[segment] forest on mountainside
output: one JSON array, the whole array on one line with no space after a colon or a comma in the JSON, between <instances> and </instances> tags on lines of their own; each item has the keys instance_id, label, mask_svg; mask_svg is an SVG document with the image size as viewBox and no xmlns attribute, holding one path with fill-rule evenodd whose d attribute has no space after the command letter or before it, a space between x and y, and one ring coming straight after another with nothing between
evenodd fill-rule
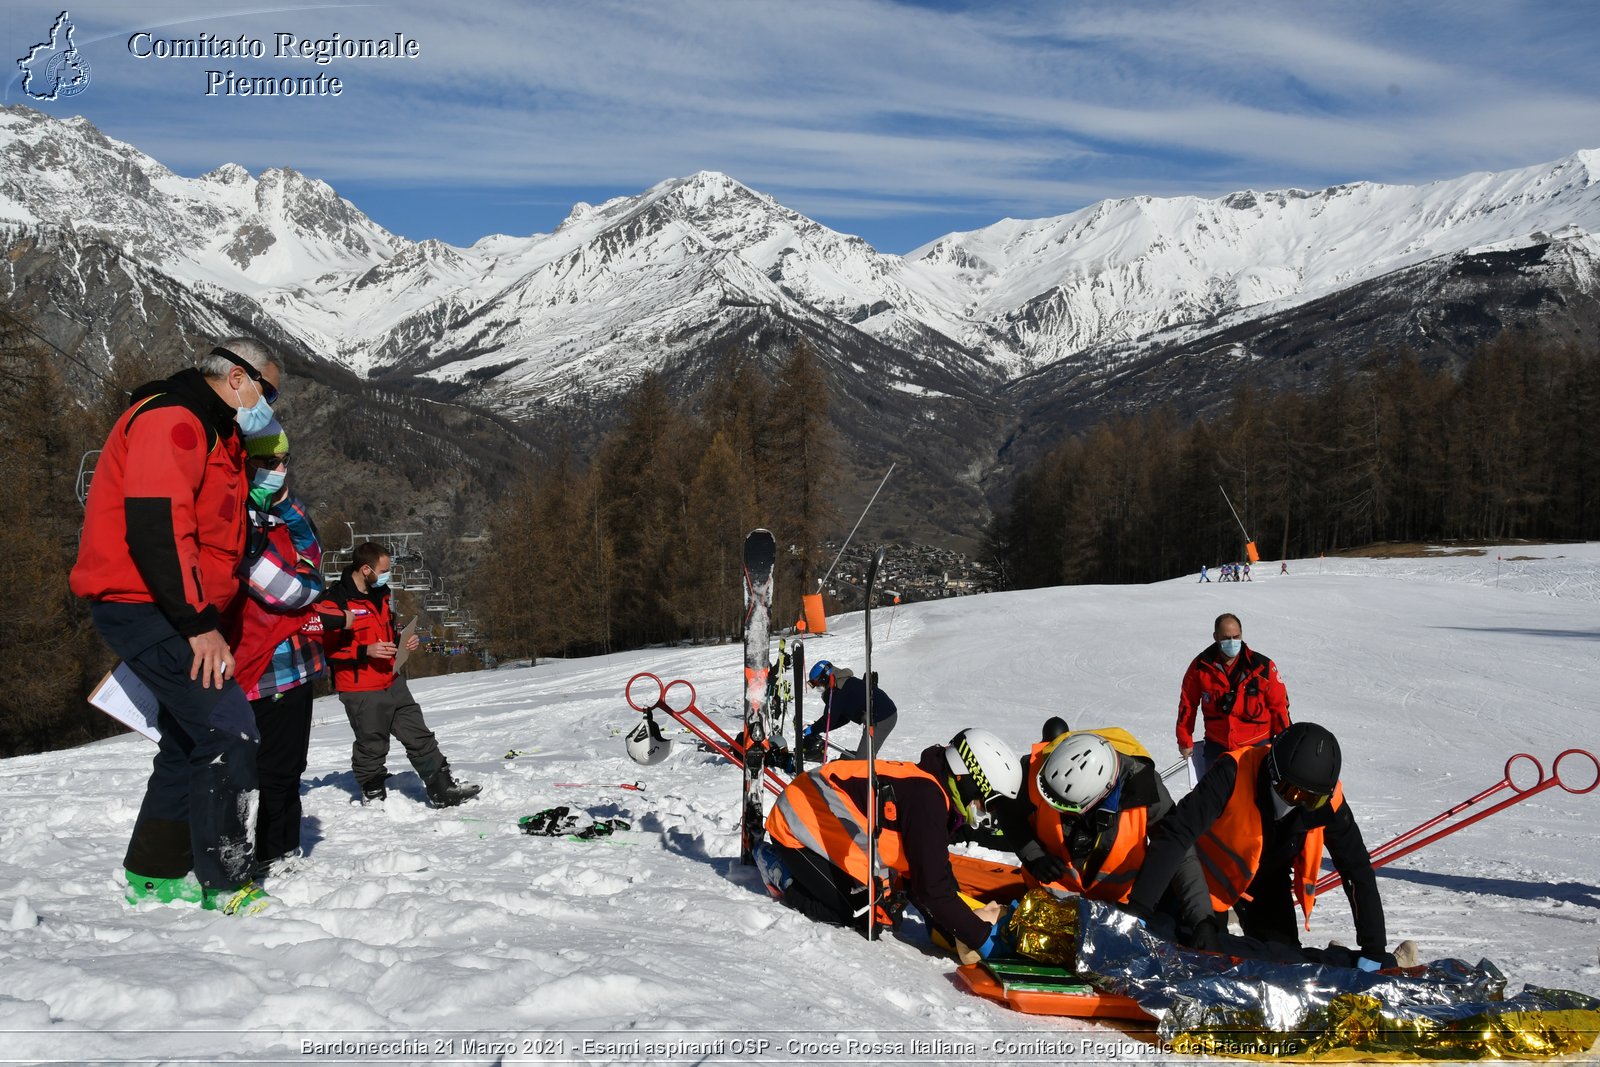
<instances>
[{"instance_id":1,"label":"forest on mountainside","mask_svg":"<svg viewBox=\"0 0 1600 1067\"><path fill-rule=\"evenodd\" d=\"M702 396L697 414L676 406L659 376L649 375L629 394L621 422L603 437L592 461L583 464L572 448L561 449L512 486L490 518L488 529L493 548L473 592L498 654L512 657L559 656L613 651L668 641L721 639L737 634L742 616L741 548L746 532L764 524L779 537L774 624L785 625L800 614L800 592L816 589L823 542L837 526L832 496L839 476L837 435L830 422L831 396L816 354L800 343L769 383L752 360L726 359Z\"/></svg>"},{"instance_id":2,"label":"forest on mountainside","mask_svg":"<svg viewBox=\"0 0 1600 1067\"><path fill-rule=\"evenodd\" d=\"M1005 588L1153 581L1245 557L1244 536L1223 495L1224 490L1264 559L1299 558L1380 541L1600 538L1600 355L1590 350L1507 335L1477 349L1460 374L1424 370L1410 354L1375 354L1357 368L1336 367L1321 390L1270 396L1247 386L1236 391L1222 415L1184 425L1169 408L1103 422L1057 446L1020 475L991 528L987 550Z\"/></svg>"}]
</instances>

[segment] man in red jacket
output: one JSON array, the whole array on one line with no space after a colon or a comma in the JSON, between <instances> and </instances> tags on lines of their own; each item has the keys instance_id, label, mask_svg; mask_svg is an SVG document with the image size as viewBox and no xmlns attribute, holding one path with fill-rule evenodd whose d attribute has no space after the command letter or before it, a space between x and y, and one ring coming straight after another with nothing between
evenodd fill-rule
<instances>
[{"instance_id":1,"label":"man in red jacket","mask_svg":"<svg viewBox=\"0 0 1600 1067\"><path fill-rule=\"evenodd\" d=\"M130 902L186 900L237 915L259 910L271 900L250 879L252 856L246 816L256 783L257 730L249 703L232 676L234 658L218 626L240 591L238 568L244 555L248 481L240 435L267 425L280 380L280 364L267 348L247 338L230 338L211 350L194 368L140 387L106 439L88 497L79 554L69 580L74 594L90 599L93 625L160 703L160 745L124 861Z\"/></svg>"},{"instance_id":2,"label":"man in red jacket","mask_svg":"<svg viewBox=\"0 0 1600 1067\"><path fill-rule=\"evenodd\" d=\"M1182 680L1176 732L1178 748L1183 757L1194 756L1198 777L1222 754L1237 748L1267 744L1289 726L1289 698L1272 660L1251 650L1242 640L1242 625L1236 614L1222 613L1214 622L1214 643L1194 658ZM1193 735L1197 711L1203 720L1204 742L1197 753Z\"/></svg>"},{"instance_id":3,"label":"man in red jacket","mask_svg":"<svg viewBox=\"0 0 1600 1067\"><path fill-rule=\"evenodd\" d=\"M435 807L454 806L479 794L482 786L456 781L405 680L394 668L398 647L388 588L392 557L382 546L369 540L354 550L351 564L315 607L322 621L324 645L336 688L355 735L351 764L364 805L386 800L386 760L392 735L400 740L412 765L425 784L429 800ZM421 643L414 634L407 639L406 648L412 651Z\"/></svg>"}]
</instances>

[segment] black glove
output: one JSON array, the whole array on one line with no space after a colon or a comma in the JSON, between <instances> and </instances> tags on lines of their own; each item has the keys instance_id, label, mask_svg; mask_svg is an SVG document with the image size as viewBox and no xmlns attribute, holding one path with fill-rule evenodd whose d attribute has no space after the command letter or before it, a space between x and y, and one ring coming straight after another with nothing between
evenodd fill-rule
<instances>
[{"instance_id":1,"label":"black glove","mask_svg":"<svg viewBox=\"0 0 1600 1067\"><path fill-rule=\"evenodd\" d=\"M1221 925L1214 916L1200 920L1194 927L1190 939L1190 947L1197 950L1214 952L1220 950Z\"/></svg>"},{"instance_id":2,"label":"black glove","mask_svg":"<svg viewBox=\"0 0 1600 1067\"><path fill-rule=\"evenodd\" d=\"M1027 872L1042 883L1051 883L1056 881L1067 872L1068 866L1062 859L1045 851L1039 841L1033 840L1025 845L1017 852Z\"/></svg>"}]
</instances>

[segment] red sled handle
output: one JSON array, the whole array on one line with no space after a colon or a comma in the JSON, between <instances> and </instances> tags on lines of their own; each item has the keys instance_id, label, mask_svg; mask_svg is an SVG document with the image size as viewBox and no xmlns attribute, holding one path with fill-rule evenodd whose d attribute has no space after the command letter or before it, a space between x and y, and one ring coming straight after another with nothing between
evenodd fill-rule
<instances>
[{"instance_id":1,"label":"red sled handle","mask_svg":"<svg viewBox=\"0 0 1600 1067\"><path fill-rule=\"evenodd\" d=\"M1600 786L1600 759L1586 750L1571 748L1561 752L1554 760L1548 778L1538 758L1526 753L1514 753L1506 762L1502 779L1479 793L1371 850L1369 855L1374 869L1410 854L1457 831L1489 817L1513 805L1556 786L1576 796L1590 793ZM1562 778L1562 764L1570 758L1588 759L1593 771L1593 780L1582 789ZM1485 809L1414 842L1416 837L1486 799L1508 788L1515 794ZM1521 786L1514 781L1513 770L1517 763L1524 760L1532 765L1537 776L1533 785ZM1317 881L1314 891L1318 896L1342 883L1342 876L1333 871Z\"/></svg>"},{"instance_id":2,"label":"red sled handle","mask_svg":"<svg viewBox=\"0 0 1600 1067\"><path fill-rule=\"evenodd\" d=\"M665 684L651 672L640 672L630 678L625 688L625 698L633 710L643 713L662 710L734 765L743 767L742 748L735 739L697 707L695 689L688 680L678 679ZM769 766L764 768L764 785L769 792L779 796L788 783ZM667 696L680 686L687 688L687 699L681 708L673 707ZM655 700L645 703L650 694L649 682L655 684ZM635 685L645 679L649 681L639 685Z\"/></svg>"}]
</instances>

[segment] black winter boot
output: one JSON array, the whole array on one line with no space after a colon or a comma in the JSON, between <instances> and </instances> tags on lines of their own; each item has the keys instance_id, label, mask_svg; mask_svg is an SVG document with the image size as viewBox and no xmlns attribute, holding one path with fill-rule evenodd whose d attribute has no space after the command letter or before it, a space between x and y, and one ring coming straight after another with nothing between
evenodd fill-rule
<instances>
[{"instance_id":1,"label":"black winter boot","mask_svg":"<svg viewBox=\"0 0 1600 1067\"><path fill-rule=\"evenodd\" d=\"M478 795L482 787L476 784L469 784L456 781L447 764L425 783L430 803L435 807L446 807L458 805Z\"/></svg>"}]
</instances>

